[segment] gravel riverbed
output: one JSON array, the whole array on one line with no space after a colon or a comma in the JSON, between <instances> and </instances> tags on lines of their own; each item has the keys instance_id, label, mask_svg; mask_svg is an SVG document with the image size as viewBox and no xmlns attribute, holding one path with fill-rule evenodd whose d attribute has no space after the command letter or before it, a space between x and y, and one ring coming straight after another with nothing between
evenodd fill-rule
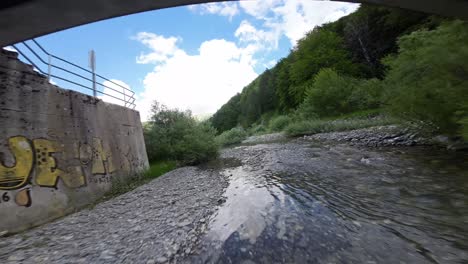
<instances>
[{"instance_id":1,"label":"gravel riverbed","mask_svg":"<svg viewBox=\"0 0 468 264\"><path fill-rule=\"evenodd\" d=\"M194 246L201 233L205 231L209 218L222 201L223 190L228 184L228 178L216 170L207 168L185 167L170 172L161 177L120 196L99 204L90 209L86 209L37 228L5 238L0 238L0 263L157 263L174 262L192 252Z\"/></svg>"}]
</instances>

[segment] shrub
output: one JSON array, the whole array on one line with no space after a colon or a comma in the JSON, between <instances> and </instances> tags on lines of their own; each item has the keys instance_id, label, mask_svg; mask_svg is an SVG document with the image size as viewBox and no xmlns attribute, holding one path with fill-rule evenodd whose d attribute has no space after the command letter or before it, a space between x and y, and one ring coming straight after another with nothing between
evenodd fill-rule
<instances>
[{"instance_id":1,"label":"shrub","mask_svg":"<svg viewBox=\"0 0 468 264\"><path fill-rule=\"evenodd\" d=\"M149 161L168 160L175 160L182 164L195 164L206 161L217 156L218 146L215 140L216 131L207 123L201 123L196 121L188 111L184 112L174 109L169 109L154 102L152 109L152 116L150 121L145 125L144 134Z\"/></svg>"},{"instance_id":2,"label":"shrub","mask_svg":"<svg viewBox=\"0 0 468 264\"><path fill-rule=\"evenodd\" d=\"M468 23L458 21L443 24L435 30L430 31L426 30L417 31L400 38L398 42L399 48L399 54L385 59L384 62L389 69L385 82L386 92L385 96L387 108L390 113L411 120L420 120L435 125L440 132L455 135L460 135L464 134L467 139L468 97Z\"/></svg>"},{"instance_id":3,"label":"shrub","mask_svg":"<svg viewBox=\"0 0 468 264\"><path fill-rule=\"evenodd\" d=\"M218 136L216 138L217 143L222 146L226 146L241 143L248 135L246 131L241 127L236 127L224 132Z\"/></svg>"},{"instance_id":4,"label":"shrub","mask_svg":"<svg viewBox=\"0 0 468 264\"><path fill-rule=\"evenodd\" d=\"M266 131L267 133L267 128L262 124L255 125L255 123L249 130L249 134L251 135L255 135L264 134Z\"/></svg>"},{"instance_id":5,"label":"shrub","mask_svg":"<svg viewBox=\"0 0 468 264\"><path fill-rule=\"evenodd\" d=\"M313 84L306 92L306 97L301 107L302 111L309 115L317 114L321 117L338 115L351 112L357 108L352 105L349 99L352 92L357 83L356 79L349 77L340 75L331 69L323 69L315 76Z\"/></svg>"},{"instance_id":6,"label":"shrub","mask_svg":"<svg viewBox=\"0 0 468 264\"><path fill-rule=\"evenodd\" d=\"M291 118L285 115L281 115L271 119L268 126L269 131L276 132L282 131L291 121Z\"/></svg>"},{"instance_id":7,"label":"shrub","mask_svg":"<svg viewBox=\"0 0 468 264\"><path fill-rule=\"evenodd\" d=\"M371 79L367 80L359 80L356 84L350 95L349 100L350 103L354 109L352 110L360 110L375 109L381 106L381 102L382 96L383 86L381 81L377 79Z\"/></svg>"}]
</instances>

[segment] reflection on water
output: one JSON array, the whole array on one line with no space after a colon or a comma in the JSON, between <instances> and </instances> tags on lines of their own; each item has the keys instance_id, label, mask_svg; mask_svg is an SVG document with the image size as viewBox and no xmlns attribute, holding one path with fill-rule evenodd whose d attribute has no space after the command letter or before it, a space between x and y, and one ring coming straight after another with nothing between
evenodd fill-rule
<instances>
[{"instance_id":1,"label":"reflection on water","mask_svg":"<svg viewBox=\"0 0 468 264\"><path fill-rule=\"evenodd\" d=\"M211 223L205 242L214 246L210 249L212 257L208 262L235 263L243 262L270 263L351 263L468 263L468 153L454 153L425 148L389 149L378 150L362 149L342 145L332 146L308 145L303 142L238 147L227 155L243 157L243 165L223 170L232 178L226 193L227 199Z\"/></svg>"}]
</instances>

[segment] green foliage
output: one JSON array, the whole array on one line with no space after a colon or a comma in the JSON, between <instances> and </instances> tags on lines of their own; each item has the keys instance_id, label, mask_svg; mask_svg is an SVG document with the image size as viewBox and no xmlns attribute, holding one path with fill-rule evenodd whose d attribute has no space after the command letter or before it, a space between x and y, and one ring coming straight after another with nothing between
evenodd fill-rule
<instances>
[{"instance_id":1,"label":"green foliage","mask_svg":"<svg viewBox=\"0 0 468 264\"><path fill-rule=\"evenodd\" d=\"M150 161L165 160L175 160L183 164L195 164L206 161L217 156L218 146L215 140L216 131L208 122L198 123L192 116L190 112L184 112L174 109L169 109L154 102L152 109L152 116L150 122L145 126L144 133L148 157Z\"/></svg>"},{"instance_id":2,"label":"green foliage","mask_svg":"<svg viewBox=\"0 0 468 264\"><path fill-rule=\"evenodd\" d=\"M151 163L149 169L147 170L143 173L143 177L149 180L156 178L176 168L177 164L175 161L161 161L157 162Z\"/></svg>"},{"instance_id":3,"label":"green foliage","mask_svg":"<svg viewBox=\"0 0 468 264\"><path fill-rule=\"evenodd\" d=\"M260 118L262 113L261 110L260 100L261 98L258 90L258 86L259 78L257 78L254 82L248 85L244 90L241 95L240 104L240 114L239 121L242 126L247 127L253 124Z\"/></svg>"},{"instance_id":4,"label":"green foliage","mask_svg":"<svg viewBox=\"0 0 468 264\"><path fill-rule=\"evenodd\" d=\"M292 121L290 117L285 115L281 115L271 119L268 126L269 131L273 132L277 132L281 131Z\"/></svg>"},{"instance_id":5,"label":"green foliage","mask_svg":"<svg viewBox=\"0 0 468 264\"><path fill-rule=\"evenodd\" d=\"M459 21L445 23L435 30L421 30L402 37L398 42L400 49L398 55L386 58L385 63L390 69L385 80L387 109L393 114L408 119L425 121L438 127L440 132L447 133L453 135L466 133L466 120L468 113L468 23Z\"/></svg>"},{"instance_id":6,"label":"green foliage","mask_svg":"<svg viewBox=\"0 0 468 264\"><path fill-rule=\"evenodd\" d=\"M303 109L306 111L311 111L321 117L339 115L345 113L352 112L355 108L349 99L354 89L357 85L358 81L353 78L341 75L331 69L323 69L316 75L312 86L307 91Z\"/></svg>"},{"instance_id":7,"label":"green foliage","mask_svg":"<svg viewBox=\"0 0 468 264\"><path fill-rule=\"evenodd\" d=\"M348 16L341 19L333 24L336 32L343 37L347 49L351 54L352 60L365 66L360 68L361 74L355 77L375 77L382 78L384 75L384 68L380 61L389 54L397 52L397 37L403 35L422 27L432 27L438 23L427 14L414 12L396 8L388 8L372 5L361 5L357 12L352 13Z\"/></svg>"},{"instance_id":8,"label":"green foliage","mask_svg":"<svg viewBox=\"0 0 468 264\"><path fill-rule=\"evenodd\" d=\"M467 110L466 109L463 113L465 114L465 117L460 118L458 122L459 123L461 127L460 131L460 135L466 140L468 141L468 117L466 117Z\"/></svg>"},{"instance_id":9,"label":"green foliage","mask_svg":"<svg viewBox=\"0 0 468 264\"><path fill-rule=\"evenodd\" d=\"M240 143L248 136L247 132L241 127L236 127L224 132L218 136L216 138L217 143L222 146L227 146Z\"/></svg>"},{"instance_id":10,"label":"green foliage","mask_svg":"<svg viewBox=\"0 0 468 264\"><path fill-rule=\"evenodd\" d=\"M234 96L215 113L210 119L213 126L215 128L219 131L225 131L235 127L238 125L240 112L240 99L242 95L238 94Z\"/></svg>"},{"instance_id":11,"label":"green foliage","mask_svg":"<svg viewBox=\"0 0 468 264\"><path fill-rule=\"evenodd\" d=\"M368 109L364 110L360 110L338 116L323 118L323 120L328 120L330 121L344 119L358 119L375 118L384 115L382 109Z\"/></svg>"},{"instance_id":12,"label":"green foliage","mask_svg":"<svg viewBox=\"0 0 468 264\"><path fill-rule=\"evenodd\" d=\"M290 74L289 66L292 60L292 56L291 53L288 57L281 59L272 71L276 78L276 87L275 94L278 99L279 110L284 112L294 107L296 101L290 96L289 91L291 85Z\"/></svg>"},{"instance_id":13,"label":"green foliage","mask_svg":"<svg viewBox=\"0 0 468 264\"><path fill-rule=\"evenodd\" d=\"M272 71L267 69L264 73L260 75L258 85L258 102L260 106L260 111L262 114L267 112L272 111L277 107L277 97L275 96L276 90L276 81L275 77L272 72Z\"/></svg>"},{"instance_id":14,"label":"green foliage","mask_svg":"<svg viewBox=\"0 0 468 264\"><path fill-rule=\"evenodd\" d=\"M396 119L384 118L375 118L371 119L367 118L365 119L355 119L330 121L328 120L311 120L295 122L286 127L285 131L288 136L299 136L315 134L319 133L332 132L346 131L370 127L388 125L397 123Z\"/></svg>"},{"instance_id":15,"label":"green foliage","mask_svg":"<svg viewBox=\"0 0 468 264\"><path fill-rule=\"evenodd\" d=\"M382 95L384 89L383 85L381 81L375 78L372 79L364 80L359 80L353 88L350 95L348 100L355 110L359 110L374 109L381 107Z\"/></svg>"},{"instance_id":16,"label":"green foliage","mask_svg":"<svg viewBox=\"0 0 468 264\"><path fill-rule=\"evenodd\" d=\"M248 132L250 132L247 134L254 135L258 135L263 134L269 131L267 129L263 124L256 124L258 125L253 125Z\"/></svg>"},{"instance_id":17,"label":"green foliage","mask_svg":"<svg viewBox=\"0 0 468 264\"><path fill-rule=\"evenodd\" d=\"M425 14L393 8L387 8L363 4L357 11L335 22L316 27L300 40L295 48L272 69L268 69L219 110L212 118L213 125L220 133L240 125L245 128L253 126L248 132L263 133L267 123L269 129L276 131L281 130L284 120L272 120L270 125L266 117L270 114L288 116L294 121L289 126L291 130L302 131L301 127L316 131L326 131L328 126L315 121L299 122L304 120L331 119L352 113L385 108L393 115L413 120L420 120L430 125L439 127L441 132L468 137L467 46L467 24ZM338 124L335 129L343 129Z\"/></svg>"},{"instance_id":18,"label":"green foliage","mask_svg":"<svg viewBox=\"0 0 468 264\"><path fill-rule=\"evenodd\" d=\"M350 59L350 56L344 45L343 39L335 32L320 28L317 28L307 34L303 39L299 40L297 46L293 52L293 61L290 66L291 74L291 79L294 85L301 85L309 80L323 68L334 68L337 72L351 75L355 73L357 69ZM296 97L303 98L301 95L293 95ZM305 92L302 88L302 91L296 91L296 93Z\"/></svg>"}]
</instances>

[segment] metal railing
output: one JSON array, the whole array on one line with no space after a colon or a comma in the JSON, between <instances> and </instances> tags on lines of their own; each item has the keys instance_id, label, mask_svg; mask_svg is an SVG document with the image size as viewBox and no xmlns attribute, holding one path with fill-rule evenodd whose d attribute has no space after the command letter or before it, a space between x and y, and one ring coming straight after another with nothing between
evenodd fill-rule
<instances>
[{"instance_id":1,"label":"metal railing","mask_svg":"<svg viewBox=\"0 0 468 264\"><path fill-rule=\"evenodd\" d=\"M120 84L105 77L78 65L56 56L46 51L36 40L32 39L32 40L22 42L12 45L17 52L35 68L39 72L47 76L50 82L51 77L92 91L94 96L98 93L116 100L123 103L124 107L135 109L135 93L130 89ZM37 64L48 67L46 72ZM53 64L54 60L60 62L62 65ZM89 77L83 76L83 73L77 73L80 71L87 75L89 73ZM103 87L103 91L97 88L97 85ZM52 69L56 69L60 71L55 71L52 74ZM32 57L27 57L28 53ZM103 83L107 81L107 85ZM109 92L105 91L109 88Z\"/></svg>"}]
</instances>

